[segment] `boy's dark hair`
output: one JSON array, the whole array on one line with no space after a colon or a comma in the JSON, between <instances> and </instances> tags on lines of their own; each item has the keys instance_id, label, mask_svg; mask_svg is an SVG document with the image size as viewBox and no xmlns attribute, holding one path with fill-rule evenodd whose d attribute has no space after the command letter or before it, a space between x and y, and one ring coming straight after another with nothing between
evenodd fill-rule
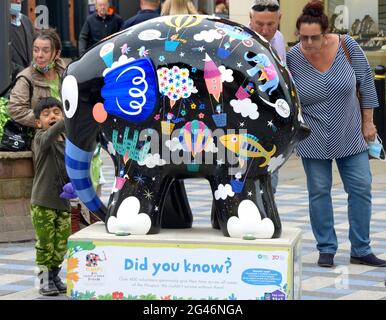
<instances>
[{"instance_id":1,"label":"boy's dark hair","mask_svg":"<svg viewBox=\"0 0 386 320\"><path fill-rule=\"evenodd\" d=\"M63 106L61 102L55 98L53 97L47 97L45 98L41 98L38 103L33 110L35 118L38 119L40 118L40 115L43 110L49 108L56 106L58 106L63 112Z\"/></svg>"}]
</instances>

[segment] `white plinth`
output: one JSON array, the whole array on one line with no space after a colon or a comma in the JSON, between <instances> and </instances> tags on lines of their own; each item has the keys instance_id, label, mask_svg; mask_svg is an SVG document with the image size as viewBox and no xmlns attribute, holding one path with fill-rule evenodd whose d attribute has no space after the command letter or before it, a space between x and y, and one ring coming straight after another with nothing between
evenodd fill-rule
<instances>
[{"instance_id":1,"label":"white plinth","mask_svg":"<svg viewBox=\"0 0 386 320\"><path fill-rule=\"evenodd\" d=\"M282 235L280 239L248 240L236 239L224 237L220 231L207 227L194 227L190 229L176 230L162 229L158 235L126 236L121 237L106 233L104 223L97 223L71 236L68 243L67 278L68 296L77 299L155 299L217 299L221 300L232 299L299 299L301 290L301 262L300 258L301 238L301 230L284 226Z\"/></svg>"}]
</instances>

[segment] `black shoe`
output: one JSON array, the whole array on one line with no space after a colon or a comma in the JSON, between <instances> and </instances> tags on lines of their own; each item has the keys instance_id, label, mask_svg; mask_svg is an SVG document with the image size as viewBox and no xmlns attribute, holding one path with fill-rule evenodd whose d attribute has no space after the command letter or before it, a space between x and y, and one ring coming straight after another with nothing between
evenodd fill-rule
<instances>
[{"instance_id":1,"label":"black shoe","mask_svg":"<svg viewBox=\"0 0 386 320\"><path fill-rule=\"evenodd\" d=\"M67 288L66 284L62 282L61 277L60 279L59 275L61 268L57 267L58 268L53 268L52 272L53 276L53 280L54 284L59 292L60 293L65 293L67 292Z\"/></svg>"},{"instance_id":2,"label":"black shoe","mask_svg":"<svg viewBox=\"0 0 386 320\"><path fill-rule=\"evenodd\" d=\"M323 267L330 267L330 268L334 266L334 254L328 253L320 253L319 256L318 263L317 261L318 266Z\"/></svg>"},{"instance_id":3,"label":"black shoe","mask_svg":"<svg viewBox=\"0 0 386 320\"><path fill-rule=\"evenodd\" d=\"M52 271L48 272L40 272L38 276L40 280L40 286L39 293L44 296L55 296L59 295L59 292L55 285L53 281L52 275Z\"/></svg>"},{"instance_id":4,"label":"black shoe","mask_svg":"<svg viewBox=\"0 0 386 320\"><path fill-rule=\"evenodd\" d=\"M350 259L350 263L353 264L359 264L376 267L386 267L386 261L378 258L372 253L362 257L355 257L351 256Z\"/></svg>"}]
</instances>

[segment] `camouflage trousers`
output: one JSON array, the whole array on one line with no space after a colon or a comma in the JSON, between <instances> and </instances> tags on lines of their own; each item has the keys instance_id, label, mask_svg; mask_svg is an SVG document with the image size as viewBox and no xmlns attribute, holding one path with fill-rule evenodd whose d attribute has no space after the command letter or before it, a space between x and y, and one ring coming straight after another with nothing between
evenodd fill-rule
<instances>
[{"instance_id":1,"label":"camouflage trousers","mask_svg":"<svg viewBox=\"0 0 386 320\"><path fill-rule=\"evenodd\" d=\"M51 209L36 205L31 205L31 213L32 221L36 234L37 241L35 246L36 250L36 265L43 271L48 270L50 271L54 268L60 267L64 259L67 249L67 241L71 233L71 214L68 212L52 209Z\"/></svg>"}]
</instances>

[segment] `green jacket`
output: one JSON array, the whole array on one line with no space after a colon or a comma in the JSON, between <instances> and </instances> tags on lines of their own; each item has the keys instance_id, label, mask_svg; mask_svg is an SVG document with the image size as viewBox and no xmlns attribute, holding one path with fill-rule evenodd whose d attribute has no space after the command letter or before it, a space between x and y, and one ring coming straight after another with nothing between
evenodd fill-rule
<instances>
[{"instance_id":1,"label":"green jacket","mask_svg":"<svg viewBox=\"0 0 386 320\"><path fill-rule=\"evenodd\" d=\"M46 130L41 129L37 130L33 141L32 148L35 174L33 182L31 200L31 204L42 206L48 208L66 211L70 211L70 204L69 200L60 198L59 196L65 183L69 182L66 172L64 160L65 142L63 141L57 141L57 137L65 132L64 120L57 123L53 126Z\"/></svg>"}]
</instances>

